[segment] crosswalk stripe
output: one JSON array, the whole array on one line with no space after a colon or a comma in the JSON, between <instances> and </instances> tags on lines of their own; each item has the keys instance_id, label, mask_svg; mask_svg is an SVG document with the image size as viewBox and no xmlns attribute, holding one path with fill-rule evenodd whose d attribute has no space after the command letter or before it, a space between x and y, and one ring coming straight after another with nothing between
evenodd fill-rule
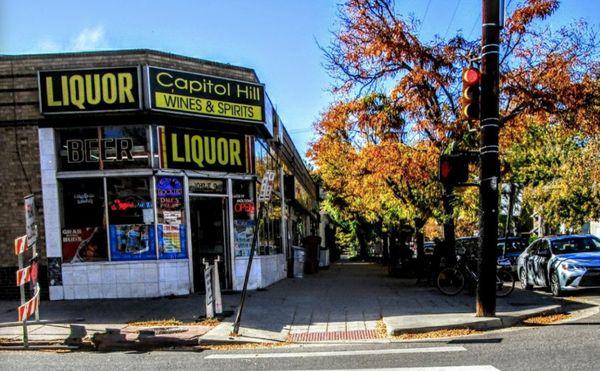
<instances>
[{"instance_id":1,"label":"crosswalk stripe","mask_svg":"<svg viewBox=\"0 0 600 371\"><path fill-rule=\"evenodd\" d=\"M266 353L219 354L214 354L206 356L205 359L239 359L274 358L295 358L316 357L339 356L370 355L395 354L431 353L446 352L452 352L467 351L463 346L446 346L444 347L431 347L409 348L387 349L361 350L330 351L310 352L288 352Z\"/></svg>"},{"instance_id":2,"label":"crosswalk stripe","mask_svg":"<svg viewBox=\"0 0 600 371\"><path fill-rule=\"evenodd\" d=\"M470 365L468 366L443 366L421 367L394 368L380 368L358 369L352 369L352 371L500 371L500 370L490 365ZM326 371L348 371L344 369L337 370L333 370L327 369ZM324 371L326 370L310 370L313 371Z\"/></svg>"}]
</instances>

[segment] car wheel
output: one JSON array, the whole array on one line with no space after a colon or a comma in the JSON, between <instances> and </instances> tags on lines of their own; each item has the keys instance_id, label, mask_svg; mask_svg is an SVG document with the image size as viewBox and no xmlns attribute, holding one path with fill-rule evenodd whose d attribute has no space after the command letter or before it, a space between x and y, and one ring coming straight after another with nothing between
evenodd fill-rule
<instances>
[{"instance_id":1,"label":"car wheel","mask_svg":"<svg viewBox=\"0 0 600 371\"><path fill-rule=\"evenodd\" d=\"M525 269L523 267L520 272L520 278L519 276L521 287L522 289L527 290L531 290L533 289L533 285L529 284L527 281L527 274Z\"/></svg>"},{"instance_id":2,"label":"car wheel","mask_svg":"<svg viewBox=\"0 0 600 371\"><path fill-rule=\"evenodd\" d=\"M554 297L559 297L563 295L563 291L560 286L560 282L559 277L557 272L554 272L551 276L551 281L550 288L552 293Z\"/></svg>"}]
</instances>

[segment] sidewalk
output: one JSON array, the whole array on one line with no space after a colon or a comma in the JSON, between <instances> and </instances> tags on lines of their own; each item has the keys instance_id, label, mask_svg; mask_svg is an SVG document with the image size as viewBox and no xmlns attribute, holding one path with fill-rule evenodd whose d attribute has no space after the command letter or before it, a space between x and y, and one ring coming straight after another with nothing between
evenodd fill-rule
<instances>
[{"instance_id":1,"label":"sidewalk","mask_svg":"<svg viewBox=\"0 0 600 371\"><path fill-rule=\"evenodd\" d=\"M387 335L396 335L406 332L418 332L438 329L461 328L487 329L513 325L525 317L541 313L560 311L563 302L547 296L517 289L507 298L499 298L497 303L498 317L490 318L475 318L474 297L466 293L453 297L444 296L434 288L415 285L415 279L401 279L389 277L384 266L368 263L337 263L329 269L301 279L289 279L271 286L267 291L251 293L243 315L241 333L245 340L258 339L276 341L338 341L375 339L383 337L380 319L385 323ZM225 340L231 329L231 323L224 323L202 337L207 340Z\"/></svg>"},{"instance_id":2,"label":"sidewalk","mask_svg":"<svg viewBox=\"0 0 600 371\"><path fill-rule=\"evenodd\" d=\"M443 296L434 288L415 285L415 279L401 279L389 277L384 266L368 263L337 263L327 269L301 279L285 279L264 290L249 292L243 316L240 337L231 338L233 316L214 328L187 327L188 332L205 343L292 341L296 342L370 340L385 337L384 328L389 336L403 333L462 327L486 329L513 325L525 316L561 310L566 303L546 295L516 289L510 297L498 299L498 318L474 318L474 297L467 294L451 297ZM41 319L63 324L30 325L30 339L35 340L63 340L72 333L89 335L109 329L120 329L124 334L133 330L126 324L133 321L164 320L175 319L185 323L195 322L204 316L204 298L200 294L179 298L108 300L84 300L41 303ZM21 340L21 326L6 327L1 324L15 321L17 302L0 302L0 338ZM223 295L224 310L233 310L239 302L239 294Z\"/></svg>"}]
</instances>

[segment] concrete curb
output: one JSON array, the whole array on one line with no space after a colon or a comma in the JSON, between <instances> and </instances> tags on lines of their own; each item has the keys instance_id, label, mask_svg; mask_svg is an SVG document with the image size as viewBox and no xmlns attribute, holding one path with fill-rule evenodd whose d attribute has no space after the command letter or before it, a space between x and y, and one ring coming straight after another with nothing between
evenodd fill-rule
<instances>
[{"instance_id":1,"label":"concrete curb","mask_svg":"<svg viewBox=\"0 0 600 371\"><path fill-rule=\"evenodd\" d=\"M533 316L558 313L564 311L566 305L550 305L548 306L534 308L511 313L504 313L500 312L497 317L475 317L471 314L444 314L422 315L390 317L384 317L383 320L386 325L386 331L389 336L396 336L408 333L416 333L443 330L462 329L467 328L477 330L490 330L514 326L521 323L525 319Z\"/></svg>"}]
</instances>

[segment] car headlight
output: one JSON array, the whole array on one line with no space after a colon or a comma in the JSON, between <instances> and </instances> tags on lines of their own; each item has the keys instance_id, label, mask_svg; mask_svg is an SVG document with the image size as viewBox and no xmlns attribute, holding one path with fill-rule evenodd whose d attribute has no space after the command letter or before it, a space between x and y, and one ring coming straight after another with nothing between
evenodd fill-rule
<instances>
[{"instance_id":1,"label":"car headlight","mask_svg":"<svg viewBox=\"0 0 600 371\"><path fill-rule=\"evenodd\" d=\"M560 265L562 270L571 271L581 270L584 269L584 268L580 266L573 263L561 263L561 265Z\"/></svg>"}]
</instances>

